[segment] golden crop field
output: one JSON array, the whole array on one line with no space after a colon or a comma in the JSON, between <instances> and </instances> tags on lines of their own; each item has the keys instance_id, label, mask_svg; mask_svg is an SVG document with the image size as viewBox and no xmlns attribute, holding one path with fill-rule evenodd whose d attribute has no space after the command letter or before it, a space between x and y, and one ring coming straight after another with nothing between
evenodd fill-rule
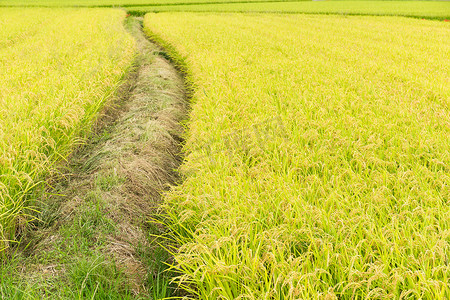
<instances>
[{"instance_id":1,"label":"golden crop field","mask_svg":"<svg viewBox=\"0 0 450 300\"><path fill-rule=\"evenodd\" d=\"M335 299L398 299L403 298L446 299L450 297L449 279L450 231L450 178L449 174L450 152L449 77L450 69L450 23L393 17L355 17L333 16L178 13L159 13L145 15L145 30L154 39L162 43L180 65L188 67L188 77L194 88L186 147L187 155L183 168L184 182L168 194L165 207L170 217L169 223L181 246L176 255L176 267L181 273L179 280L188 290L201 299Z\"/></svg>"},{"instance_id":2,"label":"golden crop field","mask_svg":"<svg viewBox=\"0 0 450 300\"><path fill-rule=\"evenodd\" d=\"M170 12L174 11L191 12L235 12L258 13L295 13L318 14L366 15L399 16L415 17L419 18L450 19L450 3L447 1L391 1L338 1L295 1L254 3L245 1L240 3L236 2L205 4L198 4L162 5L132 6L127 9L134 14L140 14L144 12Z\"/></svg>"},{"instance_id":3,"label":"golden crop field","mask_svg":"<svg viewBox=\"0 0 450 300\"><path fill-rule=\"evenodd\" d=\"M10 9L0 9L0 108L0 242L0 250L8 245L7 241L13 239L16 225L25 220L34 200L34 188L48 175L52 173L55 162L66 158L73 148L88 131L95 120L98 112L130 66L134 56L134 41L123 27L125 11L106 9Z\"/></svg>"},{"instance_id":4,"label":"golden crop field","mask_svg":"<svg viewBox=\"0 0 450 300\"><path fill-rule=\"evenodd\" d=\"M203 3L207 4L210 3L238 3L243 1L241 0L171 0L0 0L0 6L9 7L23 6L34 7L132 7L140 5L147 6L174 5L187 4L196 3L194 4ZM269 2L274 0L245 0L245 2ZM287 1L291 1L289 0L277 0L278 2ZM297 0L301 2L305 0Z\"/></svg>"}]
</instances>

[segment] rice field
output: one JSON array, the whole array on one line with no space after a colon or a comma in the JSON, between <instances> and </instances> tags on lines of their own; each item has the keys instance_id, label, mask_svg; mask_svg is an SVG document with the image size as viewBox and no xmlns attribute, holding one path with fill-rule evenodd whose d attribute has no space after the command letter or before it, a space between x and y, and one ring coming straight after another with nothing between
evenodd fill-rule
<instances>
[{"instance_id":1,"label":"rice field","mask_svg":"<svg viewBox=\"0 0 450 300\"><path fill-rule=\"evenodd\" d=\"M317 1L295 0L57 0L29 0L25 1L17 0L0 0L0 6L9 7L19 6L32 7L123 7L130 13L134 15L143 15L147 12L224 12L267 13L290 13L323 14L362 15L401 16L420 18L450 19L450 3L446 1L410 1L406 0L388 1L359 0L355 1Z\"/></svg>"},{"instance_id":2,"label":"rice field","mask_svg":"<svg viewBox=\"0 0 450 300\"><path fill-rule=\"evenodd\" d=\"M185 177L182 184L166 195L167 223L181 246L175 255L175 268L181 272L177 281L197 298L208 299L450 299L449 277L450 233L450 179L449 175L450 151L449 79L450 69L450 23L394 17L366 17L258 14L157 13L145 15L145 30L150 37L164 45L174 60L185 70L194 90L186 146L186 157L182 171Z\"/></svg>"},{"instance_id":3,"label":"rice field","mask_svg":"<svg viewBox=\"0 0 450 300\"><path fill-rule=\"evenodd\" d=\"M291 2L238 3L229 2L229 3L177 5L142 6L130 7L129 11L134 14L141 14L145 12L168 12L172 11L187 12L237 12L274 13L295 13L318 14L366 15L397 16L401 16L423 18L450 19L450 2L446 1L295 1Z\"/></svg>"},{"instance_id":4,"label":"rice field","mask_svg":"<svg viewBox=\"0 0 450 300\"><path fill-rule=\"evenodd\" d=\"M134 41L122 26L126 15L124 11L108 9L26 9L2 8L0 14L0 81L0 183L0 251L8 247L10 241L14 239L16 227L24 225L36 199L35 189L49 175L53 173L56 162L63 160L71 153L73 146L79 144L96 119L98 113L131 65L134 57Z\"/></svg>"},{"instance_id":5,"label":"rice field","mask_svg":"<svg viewBox=\"0 0 450 300\"><path fill-rule=\"evenodd\" d=\"M124 6L122 7L142 5L147 6L172 5L200 3L206 4L209 3L220 3L249 2L256 2L275 1L273 0L25 0L0 0L0 6L38 6L59 7L76 6L87 7L104 6L104 7L111 6ZM277 2L292 1L290 0L274 0ZM308 1L306 0L294 0L297 1Z\"/></svg>"},{"instance_id":6,"label":"rice field","mask_svg":"<svg viewBox=\"0 0 450 300\"><path fill-rule=\"evenodd\" d=\"M4 252L21 238L28 222L36 217L35 206L51 188L48 180L90 134L102 108L107 104L138 55L136 42L123 26L127 18L139 32L139 19L130 15L144 15L144 30L150 38L164 47L164 51L152 50L135 61L171 58L185 76L191 107L184 144L185 158L181 168L182 182L166 194L161 219L180 247L174 251L175 282L195 299L450 299L450 188L450 139L450 38L450 7L450 1L430 1L116 0L0 0L0 203L0 261L0 292L8 298L18 294L63 296L133 298L137 292L123 282L122 267L134 278L143 281L141 295L173 295L175 290L165 270L165 254L149 244L143 234L143 244L124 255L140 265L134 269L119 264L114 253L104 252L119 235L128 233L115 228L106 213L110 203L93 192L86 195L84 216L61 230L74 246L67 248L61 238L45 254L8 255L12 262L9 266ZM164 81L175 80L159 69L148 82L159 87L165 98ZM101 241L94 238L104 222L110 231ZM110 177L95 177L95 186ZM153 239L151 226L142 229ZM128 179L119 177L116 189ZM32 264L27 275L23 262ZM50 229L46 235L58 238Z\"/></svg>"}]
</instances>

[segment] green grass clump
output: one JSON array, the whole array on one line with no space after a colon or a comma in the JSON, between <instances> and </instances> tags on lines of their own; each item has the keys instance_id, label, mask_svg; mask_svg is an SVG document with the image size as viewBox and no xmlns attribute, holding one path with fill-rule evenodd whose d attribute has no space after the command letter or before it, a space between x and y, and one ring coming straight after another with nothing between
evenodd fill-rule
<instances>
[{"instance_id":1,"label":"green grass clump","mask_svg":"<svg viewBox=\"0 0 450 300\"><path fill-rule=\"evenodd\" d=\"M181 246L176 256L176 268L183 274L178 278L188 291L202 299L315 299L410 298L449 299L450 211L450 146L449 87L450 59L450 23L391 17L356 17L334 16L161 13L145 15L145 31L178 50L172 56L188 66L195 88L186 146L187 155L183 169L185 181L167 195L165 207L169 215L169 224Z\"/></svg>"},{"instance_id":2,"label":"green grass clump","mask_svg":"<svg viewBox=\"0 0 450 300\"><path fill-rule=\"evenodd\" d=\"M62 9L49 10L43 9L0 9L0 70L2 74L0 78L0 178L0 251L9 246L9 241L14 239L16 227L26 222L28 209L36 196L34 192L36 188L54 169L54 163L67 157L75 144L80 143L95 120L98 113L107 99L113 92L132 62L135 48L133 40L123 27L125 12L119 10L97 9L88 10Z\"/></svg>"},{"instance_id":3,"label":"green grass clump","mask_svg":"<svg viewBox=\"0 0 450 300\"><path fill-rule=\"evenodd\" d=\"M277 2L256 3L233 3L211 4L155 6L129 7L130 14L141 14L145 12L165 12L172 11L195 12L254 12L265 13L269 12L290 13L327 14L358 15L404 16L422 18L450 19L450 3L445 1L299 1L281 3Z\"/></svg>"}]
</instances>

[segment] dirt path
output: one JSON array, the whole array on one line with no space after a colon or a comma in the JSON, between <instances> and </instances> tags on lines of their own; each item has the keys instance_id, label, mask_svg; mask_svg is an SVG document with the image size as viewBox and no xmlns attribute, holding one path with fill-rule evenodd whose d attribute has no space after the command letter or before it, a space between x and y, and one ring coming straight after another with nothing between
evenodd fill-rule
<instances>
[{"instance_id":1,"label":"dirt path","mask_svg":"<svg viewBox=\"0 0 450 300\"><path fill-rule=\"evenodd\" d=\"M180 151L183 129L180 123L186 116L186 100L183 80L171 64L163 57L164 53L144 37L138 19L129 18L127 26L136 39L139 52L136 71L132 72L120 89L114 101L116 108L110 109L101 119L100 130L89 142L70 159L64 179L55 181L53 194L42 200L42 221L35 224L35 230L25 235L27 248L17 253L8 272L2 271L2 278L8 278L0 288L2 298L38 298L42 296L56 298L107 299L141 298L170 296L171 292L167 278L161 273L165 268L165 261L171 258L164 249L152 241L151 234L159 234L163 229L148 222L157 213L162 192L177 181L176 170L180 163Z\"/></svg>"}]
</instances>

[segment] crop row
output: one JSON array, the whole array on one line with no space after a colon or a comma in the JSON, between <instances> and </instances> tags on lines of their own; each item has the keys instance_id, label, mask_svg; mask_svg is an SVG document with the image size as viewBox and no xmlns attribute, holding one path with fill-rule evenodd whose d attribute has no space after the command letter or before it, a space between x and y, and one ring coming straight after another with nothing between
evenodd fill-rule
<instances>
[{"instance_id":1,"label":"crop row","mask_svg":"<svg viewBox=\"0 0 450 300\"><path fill-rule=\"evenodd\" d=\"M194 89L186 147L187 155L183 168L184 182L167 195L165 208L169 215L168 223L181 246L175 257L180 282L200 299L311 299L323 297L356 298L449 298L450 212L449 199L450 131L448 75L450 71L450 27L448 23L391 17L352 17L338 16L160 13L145 15L145 29L151 37L163 43L177 62L187 67Z\"/></svg>"},{"instance_id":2,"label":"crop row","mask_svg":"<svg viewBox=\"0 0 450 300\"><path fill-rule=\"evenodd\" d=\"M56 162L66 158L89 130L96 119L99 111L129 68L134 56L134 42L122 25L126 13L120 10L28 9L21 9L0 9L0 87L0 190L0 251L9 246L9 241L14 240L16 226L25 223L37 200L36 188L46 176L50 175L54 170Z\"/></svg>"},{"instance_id":3,"label":"crop row","mask_svg":"<svg viewBox=\"0 0 450 300\"><path fill-rule=\"evenodd\" d=\"M445 1L295 1L293 2L234 3L230 2L226 3L186 5L151 6L129 7L129 11L134 14L142 14L145 12L214 12L279 13L296 13L319 14L361 15L400 16L423 18L450 19L450 3Z\"/></svg>"}]
</instances>

